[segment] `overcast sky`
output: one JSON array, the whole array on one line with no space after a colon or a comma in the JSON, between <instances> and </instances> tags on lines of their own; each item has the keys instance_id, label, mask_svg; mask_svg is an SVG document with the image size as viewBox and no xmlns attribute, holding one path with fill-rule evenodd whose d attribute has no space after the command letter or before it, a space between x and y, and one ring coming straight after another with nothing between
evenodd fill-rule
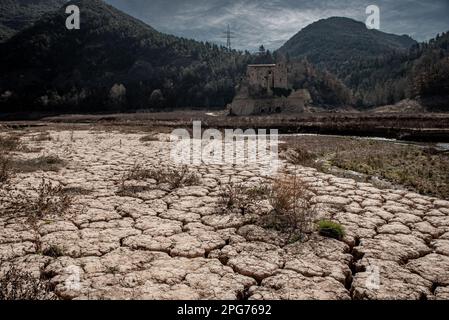
<instances>
[{"instance_id":1,"label":"overcast sky","mask_svg":"<svg viewBox=\"0 0 449 320\"><path fill-rule=\"evenodd\" d=\"M252 51L262 44L271 49L276 49L305 26L320 19L335 16L343 16L365 21L367 16L365 12L367 6L374 4L379 6L381 11L381 31L398 34L408 34L420 42L434 37L437 33L449 31L449 0L270 0L117 0L105 0L114 6L147 23L159 31L189 38L225 44L226 40L222 34L229 23L236 36L233 40L233 47L239 49L247 49Z\"/></svg>"}]
</instances>

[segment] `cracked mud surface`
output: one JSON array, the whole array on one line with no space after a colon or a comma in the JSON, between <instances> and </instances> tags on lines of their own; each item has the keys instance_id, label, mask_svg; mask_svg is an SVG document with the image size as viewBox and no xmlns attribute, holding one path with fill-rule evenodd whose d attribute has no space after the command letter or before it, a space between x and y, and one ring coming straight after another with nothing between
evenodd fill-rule
<instances>
[{"instance_id":1,"label":"cracked mud surface","mask_svg":"<svg viewBox=\"0 0 449 320\"><path fill-rule=\"evenodd\" d=\"M190 168L202 177L199 185L171 190L152 181L140 182L145 188L131 196L117 196L121 176L137 162L150 168L169 163L170 154L168 141L141 142L139 134L104 133L84 131L51 132L52 140L38 143L43 147L42 154L56 154L68 164L58 172L37 172L18 175L13 181L15 187L25 189L37 184L44 177L67 188L81 188L90 191L76 197L76 214L47 218L37 222L37 229L33 230L23 217L0 216L0 271L12 264L37 274L42 270L56 286L56 294L63 299L374 299L449 299L449 202L399 190L380 190L371 185L320 173L313 169L285 165L288 171L296 170L301 178L309 183L316 192L315 202L320 205L319 217L332 219L344 225L347 234L344 242L313 235L307 242L286 244L277 232L253 224L254 218L231 213L223 214L216 208L221 185L232 182L256 182L260 180L260 166L199 166ZM80 287L70 288L66 284L74 267L79 273ZM44 256L41 251L52 247L62 248L60 257ZM371 286L372 270L379 270L379 286ZM22 158L37 156L18 152ZM34 145L26 135L22 141Z\"/></svg>"}]
</instances>

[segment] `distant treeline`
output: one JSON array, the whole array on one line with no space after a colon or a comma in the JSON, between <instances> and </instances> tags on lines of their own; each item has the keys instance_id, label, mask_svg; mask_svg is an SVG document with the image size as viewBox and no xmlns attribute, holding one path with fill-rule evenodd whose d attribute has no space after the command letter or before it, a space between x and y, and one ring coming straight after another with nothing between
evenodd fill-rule
<instances>
[{"instance_id":1,"label":"distant treeline","mask_svg":"<svg viewBox=\"0 0 449 320\"><path fill-rule=\"evenodd\" d=\"M354 104L359 107L366 107L393 104L405 98L418 99L425 105L432 109L445 111L449 111L449 31L425 43L415 45L405 54L389 54L365 61L361 61L356 67L342 72L339 76L346 85L353 90Z\"/></svg>"}]
</instances>

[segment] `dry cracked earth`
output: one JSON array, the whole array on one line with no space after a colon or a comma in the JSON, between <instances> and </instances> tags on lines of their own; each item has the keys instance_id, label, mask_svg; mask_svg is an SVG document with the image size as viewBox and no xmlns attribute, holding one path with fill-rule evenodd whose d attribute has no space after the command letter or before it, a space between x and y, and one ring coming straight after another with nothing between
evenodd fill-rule
<instances>
[{"instance_id":1,"label":"dry cracked earth","mask_svg":"<svg viewBox=\"0 0 449 320\"><path fill-rule=\"evenodd\" d=\"M43 154L55 154L67 162L59 172L36 172L18 175L14 179L14 187L26 189L38 184L43 177L66 188L80 188L90 191L77 196L73 213L39 220L32 229L25 217L0 216L0 270L12 264L37 274L44 272L51 279L58 297L64 299L337 299L449 299L449 202L401 190L380 190L371 185L320 173L313 169L285 165L286 171L297 171L300 177L311 185L316 195L314 201L320 205L319 216L340 222L347 230L344 242L313 234L306 242L286 243L277 231L264 229L254 223L254 217L233 213L224 214L217 209L217 201L221 186L230 182L257 183L260 179L260 166L199 166L192 168L201 177L199 185L171 190L152 181L144 182L152 186L129 196L116 195L123 173L138 162L150 167L157 167L170 161L168 143L161 134L159 141L141 142L142 135L92 131L51 131L52 140L39 142ZM52 247L61 248L62 253L55 258L40 253ZM19 158L35 157L35 154L18 153ZM31 145L31 133L21 139ZM79 286L69 286L74 276Z\"/></svg>"}]
</instances>

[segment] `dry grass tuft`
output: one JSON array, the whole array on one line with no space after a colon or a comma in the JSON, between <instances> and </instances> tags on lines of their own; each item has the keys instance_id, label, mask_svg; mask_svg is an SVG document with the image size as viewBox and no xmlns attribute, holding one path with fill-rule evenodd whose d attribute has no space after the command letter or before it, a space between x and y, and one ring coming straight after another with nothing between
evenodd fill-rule
<instances>
[{"instance_id":1,"label":"dry grass tuft","mask_svg":"<svg viewBox=\"0 0 449 320\"><path fill-rule=\"evenodd\" d=\"M175 189L188 186L192 186L200 184L200 179L198 175L190 171L186 165L182 167L176 168L160 169L156 169L152 171L152 178L156 180L158 184L168 184L171 189Z\"/></svg>"},{"instance_id":2,"label":"dry grass tuft","mask_svg":"<svg viewBox=\"0 0 449 320\"><path fill-rule=\"evenodd\" d=\"M53 287L48 280L34 277L31 273L19 270L13 264L0 278L0 300L55 300L56 296L53 292Z\"/></svg>"},{"instance_id":3,"label":"dry grass tuft","mask_svg":"<svg viewBox=\"0 0 449 320\"><path fill-rule=\"evenodd\" d=\"M148 186L147 186L128 185L124 182L122 182L116 194L117 195L121 197L134 197L136 194L151 190L152 190L152 187Z\"/></svg>"},{"instance_id":4,"label":"dry grass tuft","mask_svg":"<svg viewBox=\"0 0 449 320\"><path fill-rule=\"evenodd\" d=\"M400 185L418 193L449 199L449 153L437 150L433 147L428 145L421 145L370 140L345 137L323 136L302 136L288 139L286 143L281 146L288 161L294 164L312 167L324 172L329 172L329 168L335 169L331 173L345 177L345 172L350 171L360 173L360 180L369 182L374 176L383 179L395 185Z\"/></svg>"},{"instance_id":5,"label":"dry grass tuft","mask_svg":"<svg viewBox=\"0 0 449 320\"><path fill-rule=\"evenodd\" d=\"M150 142L159 141L159 136L158 138L157 134L149 134L144 136L139 139L142 142Z\"/></svg>"},{"instance_id":6,"label":"dry grass tuft","mask_svg":"<svg viewBox=\"0 0 449 320\"><path fill-rule=\"evenodd\" d=\"M145 187L140 186L136 187L130 186L126 186L126 181L136 181L155 180L157 184L167 184L171 190L183 187L197 185L200 183L200 179L198 175L190 171L187 166L174 168L152 169L146 169L139 165L136 165L123 175L121 182L121 190L118 192L126 191L126 193L133 192L140 192L145 191Z\"/></svg>"},{"instance_id":7,"label":"dry grass tuft","mask_svg":"<svg viewBox=\"0 0 449 320\"><path fill-rule=\"evenodd\" d=\"M314 195L309 186L296 175L280 175L274 181L269 196L269 202L273 208L272 212L264 217L263 225L283 232L288 234L290 243L301 239L304 235L313 232L313 225L316 214L316 210L315 205L311 201Z\"/></svg>"},{"instance_id":8,"label":"dry grass tuft","mask_svg":"<svg viewBox=\"0 0 449 320\"><path fill-rule=\"evenodd\" d=\"M51 141L52 139L50 133L46 131L42 131L44 132L39 132L38 134L33 136L31 139L33 141L38 142Z\"/></svg>"},{"instance_id":9,"label":"dry grass tuft","mask_svg":"<svg viewBox=\"0 0 449 320\"><path fill-rule=\"evenodd\" d=\"M16 135L12 135L10 134L6 136L0 136L0 187L7 185L14 174L13 170L12 165L11 153L19 150L22 148L19 137Z\"/></svg>"},{"instance_id":10,"label":"dry grass tuft","mask_svg":"<svg viewBox=\"0 0 449 320\"><path fill-rule=\"evenodd\" d=\"M8 156L0 155L0 187L2 187L8 183L12 177L13 173L11 169L11 161L9 157Z\"/></svg>"},{"instance_id":11,"label":"dry grass tuft","mask_svg":"<svg viewBox=\"0 0 449 320\"><path fill-rule=\"evenodd\" d=\"M56 258L64 256L64 249L58 246L52 245L51 246L43 250L42 253L45 256Z\"/></svg>"},{"instance_id":12,"label":"dry grass tuft","mask_svg":"<svg viewBox=\"0 0 449 320\"><path fill-rule=\"evenodd\" d=\"M12 166L14 170L24 173L28 173L38 171L50 171L57 172L66 164L64 160L60 159L57 155L50 155L48 156L41 156L36 158L24 160L16 160L12 161Z\"/></svg>"},{"instance_id":13,"label":"dry grass tuft","mask_svg":"<svg viewBox=\"0 0 449 320\"><path fill-rule=\"evenodd\" d=\"M16 217L25 216L33 223L40 219L48 217L61 216L67 213L73 204L73 196L65 192L63 188L59 185L55 185L47 180L43 179L37 188L33 188L32 192L27 192L20 190L8 190L4 195L7 200L3 212L7 215Z\"/></svg>"},{"instance_id":14,"label":"dry grass tuft","mask_svg":"<svg viewBox=\"0 0 449 320\"><path fill-rule=\"evenodd\" d=\"M315 205L312 201L314 194L309 186L297 176L288 174L284 174L277 177L270 183L264 182L255 187L249 187L242 184L229 184L223 187L219 198L218 205L224 213L238 211L242 214L258 214L261 216L256 223L260 224L263 227L278 230L285 238L289 243L304 239L306 234L314 232L314 222L317 214Z\"/></svg>"},{"instance_id":15,"label":"dry grass tuft","mask_svg":"<svg viewBox=\"0 0 449 320\"><path fill-rule=\"evenodd\" d=\"M62 191L67 194L75 196L78 196L89 195L93 193L93 190L87 189L80 187L64 187Z\"/></svg>"},{"instance_id":16,"label":"dry grass tuft","mask_svg":"<svg viewBox=\"0 0 449 320\"><path fill-rule=\"evenodd\" d=\"M3 154L15 151L20 150L21 146L22 146L18 135L9 134L5 136L0 136L0 150Z\"/></svg>"},{"instance_id":17,"label":"dry grass tuft","mask_svg":"<svg viewBox=\"0 0 449 320\"><path fill-rule=\"evenodd\" d=\"M268 186L264 185L257 187L249 187L242 184L235 184L231 183L223 187L220 193L218 204L221 208L223 212L232 212L236 210L240 212L243 215L255 212L258 208L259 202L263 200L268 196L270 191Z\"/></svg>"}]
</instances>

